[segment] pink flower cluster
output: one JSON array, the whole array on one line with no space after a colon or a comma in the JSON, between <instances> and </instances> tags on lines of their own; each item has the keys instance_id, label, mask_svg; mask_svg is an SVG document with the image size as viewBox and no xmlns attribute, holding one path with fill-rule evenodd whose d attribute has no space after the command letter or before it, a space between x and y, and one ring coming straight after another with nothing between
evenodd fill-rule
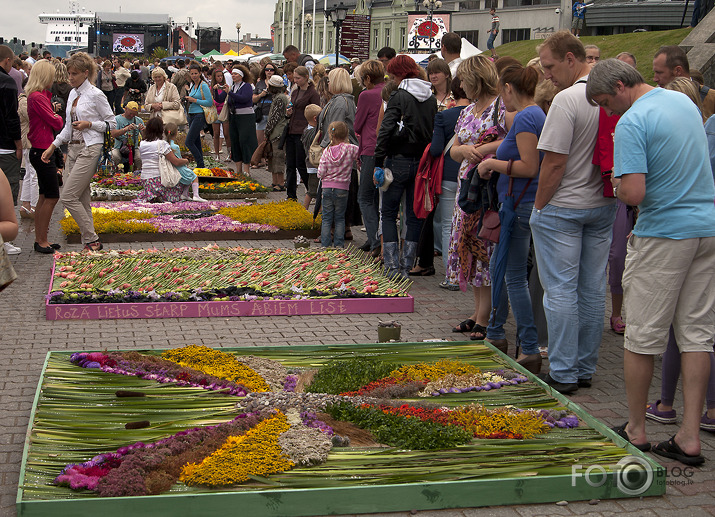
<instances>
[{"instance_id":1,"label":"pink flower cluster","mask_svg":"<svg viewBox=\"0 0 715 517\"><path fill-rule=\"evenodd\" d=\"M170 215L161 215L144 221L154 226L159 233L184 233L207 232L237 232L241 233L248 232L277 233L279 228L271 225L254 223L242 223L223 215L218 214L212 216L196 219L175 219Z\"/></svg>"},{"instance_id":2,"label":"pink flower cluster","mask_svg":"<svg viewBox=\"0 0 715 517\"><path fill-rule=\"evenodd\" d=\"M107 202L97 202L91 203L92 207L109 209L116 211L145 211L154 214L165 214L188 211L211 210L217 210L223 208L229 208L249 205L249 203L243 202L213 200L207 203L190 201L186 201L174 203L139 203L135 201L115 203Z\"/></svg>"}]
</instances>

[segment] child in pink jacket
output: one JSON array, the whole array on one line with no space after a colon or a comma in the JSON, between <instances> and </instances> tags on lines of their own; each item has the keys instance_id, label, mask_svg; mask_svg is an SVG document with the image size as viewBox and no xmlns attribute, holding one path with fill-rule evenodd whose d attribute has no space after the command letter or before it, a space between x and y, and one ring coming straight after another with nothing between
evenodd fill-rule
<instances>
[{"instance_id":1,"label":"child in pink jacket","mask_svg":"<svg viewBox=\"0 0 715 517\"><path fill-rule=\"evenodd\" d=\"M349 188L353 164L358 155L358 146L348 143L348 127L343 121L334 121L327 127L331 144L323 151L318 168L318 177L322 183L322 212L321 243L323 247L329 247L331 243L331 228L334 223L334 247L344 247L345 221Z\"/></svg>"}]
</instances>

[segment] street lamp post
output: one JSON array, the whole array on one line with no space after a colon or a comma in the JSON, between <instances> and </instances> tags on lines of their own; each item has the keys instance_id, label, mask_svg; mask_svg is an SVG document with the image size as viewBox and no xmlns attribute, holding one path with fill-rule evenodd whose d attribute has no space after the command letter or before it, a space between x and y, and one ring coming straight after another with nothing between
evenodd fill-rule
<instances>
[{"instance_id":1,"label":"street lamp post","mask_svg":"<svg viewBox=\"0 0 715 517\"><path fill-rule=\"evenodd\" d=\"M434 35L432 35L439 31L434 32L433 15L434 11L442 7L442 2L439 0L424 0L423 3L424 7L428 9L429 29L429 53L433 52L432 51L432 46Z\"/></svg>"},{"instance_id":2,"label":"street lamp post","mask_svg":"<svg viewBox=\"0 0 715 517\"><path fill-rule=\"evenodd\" d=\"M237 31L237 51L236 49L237 55L240 51L240 31L242 26L240 22L237 22L235 26L235 27Z\"/></svg>"},{"instance_id":3,"label":"street lamp post","mask_svg":"<svg viewBox=\"0 0 715 517\"><path fill-rule=\"evenodd\" d=\"M347 14L347 9L341 1L339 5L334 4L333 8L326 11L326 17L330 18L334 26L336 39L335 52L335 65L337 69L339 64L340 44L340 32L343 22L346 18Z\"/></svg>"}]
</instances>

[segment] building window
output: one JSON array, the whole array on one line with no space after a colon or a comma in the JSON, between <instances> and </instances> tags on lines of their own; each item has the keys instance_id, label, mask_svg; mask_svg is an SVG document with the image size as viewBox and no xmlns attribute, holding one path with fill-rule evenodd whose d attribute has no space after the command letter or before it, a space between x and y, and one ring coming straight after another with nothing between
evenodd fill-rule
<instances>
[{"instance_id":1,"label":"building window","mask_svg":"<svg viewBox=\"0 0 715 517\"><path fill-rule=\"evenodd\" d=\"M504 8L511 7L533 6L546 5L560 5L560 2L557 0L504 0Z\"/></svg>"},{"instance_id":2,"label":"building window","mask_svg":"<svg viewBox=\"0 0 715 517\"><path fill-rule=\"evenodd\" d=\"M400 50L402 51L406 49L406 27L400 27Z\"/></svg>"},{"instance_id":3,"label":"building window","mask_svg":"<svg viewBox=\"0 0 715 517\"><path fill-rule=\"evenodd\" d=\"M334 32L330 31L328 33L328 52L334 51L333 50L334 41L333 37L333 33Z\"/></svg>"},{"instance_id":4,"label":"building window","mask_svg":"<svg viewBox=\"0 0 715 517\"><path fill-rule=\"evenodd\" d=\"M502 45L513 41L530 40L531 28L522 28L520 29L507 29L502 31Z\"/></svg>"},{"instance_id":5,"label":"building window","mask_svg":"<svg viewBox=\"0 0 715 517\"><path fill-rule=\"evenodd\" d=\"M480 1L478 0L468 0L464 1L460 1L459 4L459 9L460 11L467 10L479 10L480 6ZM506 0L505 1L505 6L506 4Z\"/></svg>"},{"instance_id":6,"label":"building window","mask_svg":"<svg viewBox=\"0 0 715 517\"><path fill-rule=\"evenodd\" d=\"M388 28L387 27L384 31L385 42L384 46L390 47L390 29Z\"/></svg>"},{"instance_id":7,"label":"building window","mask_svg":"<svg viewBox=\"0 0 715 517\"><path fill-rule=\"evenodd\" d=\"M320 31L319 33L318 42L319 52L322 53L323 53L323 41L324 35L323 31Z\"/></svg>"},{"instance_id":8,"label":"building window","mask_svg":"<svg viewBox=\"0 0 715 517\"><path fill-rule=\"evenodd\" d=\"M377 51L380 47L379 46L379 29L374 29L374 42L373 46Z\"/></svg>"},{"instance_id":9,"label":"building window","mask_svg":"<svg viewBox=\"0 0 715 517\"><path fill-rule=\"evenodd\" d=\"M477 30L472 30L470 31L455 31L460 37L466 39L470 43L476 47L478 47L479 31Z\"/></svg>"}]
</instances>

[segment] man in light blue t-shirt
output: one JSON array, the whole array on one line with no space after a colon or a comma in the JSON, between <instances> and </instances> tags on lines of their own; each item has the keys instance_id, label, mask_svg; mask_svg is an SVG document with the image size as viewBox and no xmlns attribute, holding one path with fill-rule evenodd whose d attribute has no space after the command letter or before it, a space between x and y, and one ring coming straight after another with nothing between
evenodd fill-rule
<instances>
[{"instance_id":1,"label":"man in light blue t-shirt","mask_svg":"<svg viewBox=\"0 0 715 517\"><path fill-rule=\"evenodd\" d=\"M624 369L630 421L614 430L641 450L650 450L645 428L647 397L653 370L653 356L665 352L669 328L671 324L681 353L684 403L683 423L676 435L652 448L656 454L695 466L704 463L699 438L699 425L710 369L710 357L715 329L715 188L709 157L707 140L699 111L691 100L682 93L651 87L633 67L611 58L596 65L589 76L586 95L610 113L622 114L614 133L614 194L627 205L639 205L640 213L629 242L623 279L625 307L628 319L625 335Z\"/></svg>"}]
</instances>

